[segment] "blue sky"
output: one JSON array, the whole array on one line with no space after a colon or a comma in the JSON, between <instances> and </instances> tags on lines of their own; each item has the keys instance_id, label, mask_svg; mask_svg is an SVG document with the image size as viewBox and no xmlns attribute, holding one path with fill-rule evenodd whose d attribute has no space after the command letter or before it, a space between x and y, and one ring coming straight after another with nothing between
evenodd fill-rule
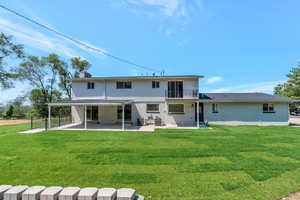
<instances>
[{"instance_id":1,"label":"blue sky","mask_svg":"<svg viewBox=\"0 0 300 200\"><path fill-rule=\"evenodd\" d=\"M68 0L64 1L58 0L45 1L27 0L11 0L9 1L0 1L4 5L66 34L110 53L133 61L140 64L165 71L167 75L188 74L204 75L206 78L201 81L200 85L201 91L210 92L264 92L271 93L273 86L286 80L285 76L291 68L298 63L300 55L300 28L299 24L300 16L300 0L253 0L249 1L229 0L224 1L220 0L106 0L96 1ZM95 53L75 45L68 41L27 22L5 11L0 10L0 31L14 35L15 40L25 45L27 54L43 56L53 52L58 54L67 60L74 56L80 56L88 60L92 63L91 73L95 76L144 75L148 72ZM16 88L0 92L0 102L5 102L30 89L30 85L25 83L17 83Z\"/></svg>"}]
</instances>

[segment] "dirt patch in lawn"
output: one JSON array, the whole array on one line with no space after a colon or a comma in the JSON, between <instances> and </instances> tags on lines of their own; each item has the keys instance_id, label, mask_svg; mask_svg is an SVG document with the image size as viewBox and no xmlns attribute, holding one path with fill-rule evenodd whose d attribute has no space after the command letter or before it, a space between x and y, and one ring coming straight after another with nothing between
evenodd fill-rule
<instances>
[{"instance_id":1,"label":"dirt patch in lawn","mask_svg":"<svg viewBox=\"0 0 300 200\"><path fill-rule=\"evenodd\" d=\"M30 122L30 120L22 119L18 120L0 120L0 125L10 125L23 123Z\"/></svg>"},{"instance_id":2,"label":"dirt patch in lawn","mask_svg":"<svg viewBox=\"0 0 300 200\"><path fill-rule=\"evenodd\" d=\"M290 194L288 197L281 198L280 200L300 200L300 191Z\"/></svg>"}]
</instances>

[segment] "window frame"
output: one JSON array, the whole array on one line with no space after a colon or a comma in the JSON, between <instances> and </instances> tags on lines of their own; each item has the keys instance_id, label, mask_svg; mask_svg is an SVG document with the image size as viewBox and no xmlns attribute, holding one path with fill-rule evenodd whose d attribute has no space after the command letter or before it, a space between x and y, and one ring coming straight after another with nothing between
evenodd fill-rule
<instances>
[{"instance_id":1,"label":"window frame","mask_svg":"<svg viewBox=\"0 0 300 200\"><path fill-rule=\"evenodd\" d=\"M146 113L160 113L159 104L151 103L150 104L146 104ZM148 106L152 105L150 106L154 105L157 106L157 110L150 110L149 111Z\"/></svg>"},{"instance_id":2,"label":"window frame","mask_svg":"<svg viewBox=\"0 0 300 200\"><path fill-rule=\"evenodd\" d=\"M275 113L275 107L273 103L267 103L263 104L263 113ZM265 105L266 107L268 109L265 109Z\"/></svg>"},{"instance_id":3,"label":"window frame","mask_svg":"<svg viewBox=\"0 0 300 200\"><path fill-rule=\"evenodd\" d=\"M213 103L212 106L212 113L219 113L218 104L217 103Z\"/></svg>"},{"instance_id":4,"label":"window frame","mask_svg":"<svg viewBox=\"0 0 300 200\"><path fill-rule=\"evenodd\" d=\"M88 90L93 89L95 89L95 83L93 82L87 82L87 88Z\"/></svg>"},{"instance_id":5,"label":"window frame","mask_svg":"<svg viewBox=\"0 0 300 200\"><path fill-rule=\"evenodd\" d=\"M160 81L152 81L152 89L156 89L160 88Z\"/></svg>"},{"instance_id":6,"label":"window frame","mask_svg":"<svg viewBox=\"0 0 300 200\"><path fill-rule=\"evenodd\" d=\"M116 89L132 89L132 82L130 81L116 81Z\"/></svg>"},{"instance_id":7,"label":"window frame","mask_svg":"<svg viewBox=\"0 0 300 200\"><path fill-rule=\"evenodd\" d=\"M181 103L172 103L172 104L168 104L168 114L185 114L185 104ZM182 105L183 107L183 112L170 112L170 106L173 105L173 106L176 105Z\"/></svg>"}]
</instances>

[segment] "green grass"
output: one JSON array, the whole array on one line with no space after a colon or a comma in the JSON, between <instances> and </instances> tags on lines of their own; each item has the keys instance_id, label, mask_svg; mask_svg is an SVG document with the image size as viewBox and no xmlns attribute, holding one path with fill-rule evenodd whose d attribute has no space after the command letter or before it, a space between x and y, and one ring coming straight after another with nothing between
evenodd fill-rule
<instances>
[{"instance_id":1,"label":"green grass","mask_svg":"<svg viewBox=\"0 0 300 200\"><path fill-rule=\"evenodd\" d=\"M18 134L16 133L29 127L28 124L0 126L0 184L52 185L90 187L132 187L149 199L162 199L171 200L176 199L227 200L275 200L293 191L300 190L300 129L293 127L273 127L241 126L237 127L215 126L211 129L201 130L158 130L154 133L135 132L49 131L33 135Z\"/></svg>"}]
</instances>

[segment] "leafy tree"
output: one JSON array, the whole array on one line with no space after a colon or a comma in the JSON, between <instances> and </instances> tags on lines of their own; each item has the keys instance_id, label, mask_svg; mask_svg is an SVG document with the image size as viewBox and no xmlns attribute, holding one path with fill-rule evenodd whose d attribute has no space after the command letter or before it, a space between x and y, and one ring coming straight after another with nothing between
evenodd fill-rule
<instances>
[{"instance_id":1,"label":"leafy tree","mask_svg":"<svg viewBox=\"0 0 300 200\"><path fill-rule=\"evenodd\" d=\"M14 110L14 106L12 105L11 104L5 112L4 117L7 119L11 119L13 115Z\"/></svg>"},{"instance_id":2,"label":"leafy tree","mask_svg":"<svg viewBox=\"0 0 300 200\"><path fill-rule=\"evenodd\" d=\"M31 94L38 95L39 100L32 98L29 100L33 100L41 104L40 106L44 107L43 109L39 109L39 113L46 116L45 108L46 104L53 101L54 97L57 93L56 82L58 71L58 64L55 56L50 55L47 57L41 57L41 58L34 56L29 56L22 62L17 70L20 79L29 81L30 84L36 89L31 92Z\"/></svg>"},{"instance_id":3,"label":"leafy tree","mask_svg":"<svg viewBox=\"0 0 300 200\"><path fill-rule=\"evenodd\" d=\"M13 112L13 117L16 118L25 118L29 110L29 107L28 106L24 106L24 104L26 100L27 96L25 95L17 97L8 104L12 105L14 107Z\"/></svg>"},{"instance_id":4,"label":"leafy tree","mask_svg":"<svg viewBox=\"0 0 300 200\"><path fill-rule=\"evenodd\" d=\"M84 60L83 60L79 57L73 57L71 60L71 64L74 71L75 71L74 73L74 77L77 78L79 77L79 72L86 71L89 69L91 65L88 61Z\"/></svg>"},{"instance_id":5,"label":"leafy tree","mask_svg":"<svg viewBox=\"0 0 300 200\"><path fill-rule=\"evenodd\" d=\"M18 76L12 72L11 71L11 67L7 64L6 60L9 59L20 59L24 58L23 46L21 45L16 44L12 41L12 37L10 36L5 35L4 33L0 33L0 88L8 88L13 86L13 84L11 81L12 78L16 78Z\"/></svg>"},{"instance_id":6,"label":"leafy tree","mask_svg":"<svg viewBox=\"0 0 300 200\"><path fill-rule=\"evenodd\" d=\"M287 74L288 79L286 83L276 85L274 89L274 94L279 96L288 97L295 99L300 99L300 64L299 62L298 66L291 69L289 74ZM297 105L295 103L290 106L290 110L292 111L296 109Z\"/></svg>"},{"instance_id":7,"label":"leafy tree","mask_svg":"<svg viewBox=\"0 0 300 200\"><path fill-rule=\"evenodd\" d=\"M274 89L274 94L278 95L279 96L283 96L298 99L300 99L300 62L299 65L296 67L292 68L289 74L287 74L288 80L287 82L282 84L278 84Z\"/></svg>"},{"instance_id":8,"label":"leafy tree","mask_svg":"<svg viewBox=\"0 0 300 200\"><path fill-rule=\"evenodd\" d=\"M44 95L43 91L40 89L34 89L30 92L29 97L29 98L32 104L34 110L31 114L36 117L47 117L48 115L48 108L47 104L49 99L49 96L45 98L43 95ZM53 92L52 90L52 97L51 97L53 101L57 101L61 99L61 94L58 90L54 90ZM56 113L54 109L52 113ZM50 93L47 93L47 95L50 95Z\"/></svg>"},{"instance_id":9,"label":"leafy tree","mask_svg":"<svg viewBox=\"0 0 300 200\"><path fill-rule=\"evenodd\" d=\"M61 66L59 69L59 82L58 86L62 89L68 98L69 99L71 99L71 82L72 78L77 78L79 77L79 73L83 71L87 71L91 65L88 61L84 60L83 60L79 57L75 57L71 59L71 64L72 68L70 71L68 64L62 62ZM72 72L73 70L73 74Z\"/></svg>"}]
</instances>

